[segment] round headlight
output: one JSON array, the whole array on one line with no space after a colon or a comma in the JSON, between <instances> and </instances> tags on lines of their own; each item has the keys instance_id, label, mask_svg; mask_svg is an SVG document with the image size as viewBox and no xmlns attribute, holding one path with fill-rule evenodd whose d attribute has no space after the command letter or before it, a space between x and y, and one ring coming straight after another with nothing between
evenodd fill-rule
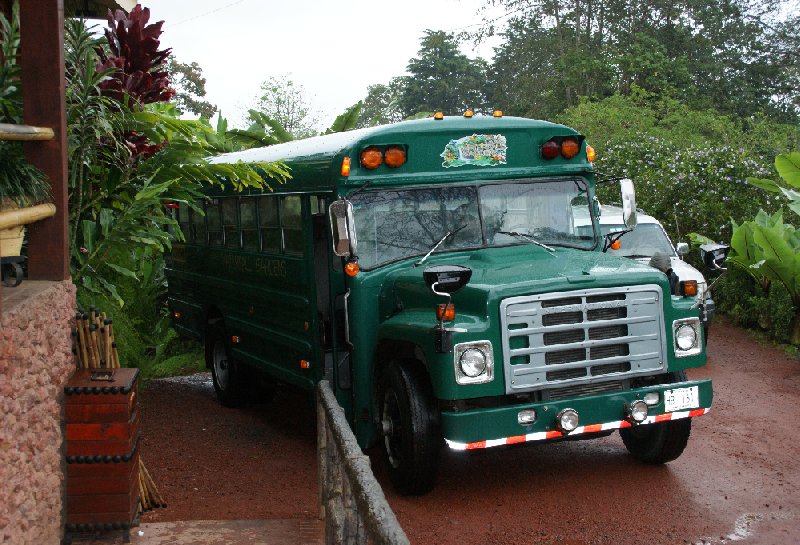
<instances>
[{"instance_id":1,"label":"round headlight","mask_svg":"<svg viewBox=\"0 0 800 545\"><path fill-rule=\"evenodd\" d=\"M568 408L560 411L556 417L556 422L558 429L564 433L568 433L573 431L578 427L579 419L578 413L574 409Z\"/></svg>"},{"instance_id":2,"label":"round headlight","mask_svg":"<svg viewBox=\"0 0 800 545\"><path fill-rule=\"evenodd\" d=\"M629 418L633 421L637 423L641 423L647 418L648 408L647 404L643 400L638 400L633 402L630 406L629 411Z\"/></svg>"},{"instance_id":3,"label":"round headlight","mask_svg":"<svg viewBox=\"0 0 800 545\"><path fill-rule=\"evenodd\" d=\"M481 350L477 348L469 348L460 355L459 363L461 370L465 376L472 378L478 377L486 371L487 363L487 359L485 353Z\"/></svg>"},{"instance_id":4,"label":"round headlight","mask_svg":"<svg viewBox=\"0 0 800 545\"><path fill-rule=\"evenodd\" d=\"M690 350L696 346L697 336L695 329L691 326L687 324L683 324L675 331L675 338L677 347L681 350Z\"/></svg>"}]
</instances>

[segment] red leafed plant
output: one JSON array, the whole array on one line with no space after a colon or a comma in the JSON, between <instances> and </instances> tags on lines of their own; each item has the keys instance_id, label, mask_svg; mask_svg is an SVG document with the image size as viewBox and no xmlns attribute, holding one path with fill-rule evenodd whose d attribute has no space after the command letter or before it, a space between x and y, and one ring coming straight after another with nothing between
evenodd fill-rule
<instances>
[{"instance_id":1,"label":"red leafed plant","mask_svg":"<svg viewBox=\"0 0 800 545\"><path fill-rule=\"evenodd\" d=\"M104 31L109 44L110 55L101 50L97 51L101 61L97 68L98 71L113 67L119 68L111 77L101 84L103 94L121 102L125 94L129 96L129 106L134 107L136 103L143 104L168 101L175 95L175 91L171 88L168 74L165 68L165 62L171 53L171 49L159 50L163 21L148 25L150 10L137 4L127 16L123 10L109 11L108 20L110 29Z\"/></svg>"}]
</instances>

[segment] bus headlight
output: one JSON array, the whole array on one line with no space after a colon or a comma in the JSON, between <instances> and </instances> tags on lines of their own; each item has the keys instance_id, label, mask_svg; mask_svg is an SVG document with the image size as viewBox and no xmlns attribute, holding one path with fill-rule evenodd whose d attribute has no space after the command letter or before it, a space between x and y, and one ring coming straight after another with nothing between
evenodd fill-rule
<instances>
[{"instance_id":1,"label":"bus headlight","mask_svg":"<svg viewBox=\"0 0 800 545\"><path fill-rule=\"evenodd\" d=\"M457 344L454 348L454 362L456 382L459 384L477 384L490 382L493 378L494 371L494 367L492 347L490 341L479 341Z\"/></svg>"},{"instance_id":2,"label":"bus headlight","mask_svg":"<svg viewBox=\"0 0 800 545\"><path fill-rule=\"evenodd\" d=\"M691 318L687 319L677 320L673 322L673 334L674 344L673 349L677 357L685 357L698 354L702 351L700 340L700 331L701 323L699 318Z\"/></svg>"}]
</instances>

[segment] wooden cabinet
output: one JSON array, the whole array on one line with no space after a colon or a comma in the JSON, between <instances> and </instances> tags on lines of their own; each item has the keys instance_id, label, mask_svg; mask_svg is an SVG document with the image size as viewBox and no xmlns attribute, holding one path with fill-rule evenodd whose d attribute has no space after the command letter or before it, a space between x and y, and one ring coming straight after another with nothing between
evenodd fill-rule
<instances>
[{"instance_id":1,"label":"wooden cabinet","mask_svg":"<svg viewBox=\"0 0 800 545\"><path fill-rule=\"evenodd\" d=\"M78 370L65 387L65 448L67 485L65 543L70 544L73 533L121 530L126 544L130 538L130 528L137 520L139 496L139 451L138 369L116 369Z\"/></svg>"}]
</instances>

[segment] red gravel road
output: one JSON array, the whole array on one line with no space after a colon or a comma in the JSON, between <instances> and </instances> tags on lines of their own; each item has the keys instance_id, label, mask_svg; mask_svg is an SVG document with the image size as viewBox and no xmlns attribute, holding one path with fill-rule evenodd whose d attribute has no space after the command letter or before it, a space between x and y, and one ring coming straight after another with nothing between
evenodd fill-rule
<instances>
[{"instance_id":1,"label":"red gravel road","mask_svg":"<svg viewBox=\"0 0 800 545\"><path fill-rule=\"evenodd\" d=\"M748 333L718 321L712 328L707 367L690 372L690 378L712 377L716 396L711 413L694 421L691 440L682 457L666 466L646 466L628 456L618 434L597 440L528 445L465 453L444 450L437 489L424 497L410 498L395 496L385 476L379 450L370 451L375 470L406 533L414 544L488 545L493 544L724 544L731 543L777 545L800 543L800 444L795 424L800 420L800 363L770 346L759 345ZM216 404L210 385L156 381L143 394L144 459L170 506L145 515L144 522L197 519L312 518L316 516L315 420L312 406L302 395L282 391L273 403L235 411Z\"/></svg>"}]
</instances>

